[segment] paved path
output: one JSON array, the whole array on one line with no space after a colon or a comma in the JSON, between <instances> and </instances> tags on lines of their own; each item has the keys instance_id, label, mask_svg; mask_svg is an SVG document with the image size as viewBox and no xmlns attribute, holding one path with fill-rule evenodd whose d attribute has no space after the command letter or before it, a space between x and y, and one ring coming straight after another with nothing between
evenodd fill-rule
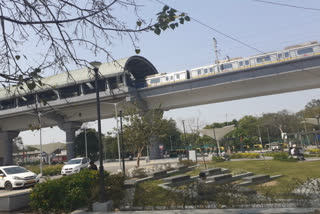
<instances>
[{"instance_id":1,"label":"paved path","mask_svg":"<svg viewBox=\"0 0 320 214\"><path fill-rule=\"evenodd\" d=\"M249 209L204 209L182 210L165 210L135 211L130 211L108 212L93 212L75 211L71 213L74 214L101 214L105 213L122 214L151 214L149 213L156 214L214 214L268 214L308 214L313 213L317 209L315 208L251 208Z\"/></svg>"}]
</instances>

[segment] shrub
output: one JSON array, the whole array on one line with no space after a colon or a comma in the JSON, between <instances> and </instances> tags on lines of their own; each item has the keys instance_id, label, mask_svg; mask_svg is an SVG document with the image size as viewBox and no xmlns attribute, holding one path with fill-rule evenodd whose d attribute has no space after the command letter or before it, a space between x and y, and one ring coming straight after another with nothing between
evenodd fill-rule
<instances>
[{"instance_id":1,"label":"shrub","mask_svg":"<svg viewBox=\"0 0 320 214\"><path fill-rule=\"evenodd\" d=\"M226 160L220 157L213 156L212 159L213 162L223 162Z\"/></svg>"},{"instance_id":2,"label":"shrub","mask_svg":"<svg viewBox=\"0 0 320 214\"><path fill-rule=\"evenodd\" d=\"M31 192L31 197L30 207L37 212L44 213L68 213L80 207L86 206L90 207L93 202L97 200L99 191L99 178L98 171L83 170L79 173L54 180L49 180L46 182L38 184ZM105 172L105 198L114 200L116 206L118 206L123 196L123 188L124 178L120 175L109 175Z\"/></svg>"},{"instance_id":3,"label":"shrub","mask_svg":"<svg viewBox=\"0 0 320 214\"><path fill-rule=\"evenodd\" d=\"M280 153L275 153L273 156L273 160L284 161L297 161L297 160L291 157L289 157L287 153L283 152L278 152Z\"/></svg>"},{"instance_id":4,"label":"shrub","mask_svg":"<svg viewBox=\"0 0 320 214\"><path fill-rule=\"evenodd\" d=\"M181 160L179 161L180 165L186 166L190 167L188 166L193 166L197 164L191 160Z\"/></svg>"},{"instance_id":5,"label":"shrub","mask_svg":"<svg viewBox=\"0 0 320 214\"><path fill-rule=\"evenodd\" d=\"M309 152L311 154L320 154L320 149L310 149L306 151Z\"/></svg>"},{"instance_id":6,"label":"shrub","mask_svg":"<svg viewBox=\"0 0 320 214\"><path fill-rule=\"evenodd\" d=\"M251 159L260 158L260 154L258 153L235 153L230 155L230 159L239 159L246 158Z\"/></svg>"},{"instance_id":7,"label":"shrub","mask_svg":"<svg viewBox=\"0 0 320 214\"><path fill-rule=\"evenodd\" d=\"M272 157L283 154L288 154L285 152L268 152L263 154L265 155L263 156L268 156Z\"/></svg>"},{"instance_id":8,"label":"shrub","mask_svg":"<svg viewBox=\"0 0 320 214\"><path fill-rule=\"evenodd\" d=\"M119 208L120 207L120 203L124 196L124 178L122 173L118 173L120 174L111 175L106 177L105 182L105 192L106 200L113 200L113 205L115 208Z\"/></svg>"},{"instance_id":9,"label":"shrub","mask_svg":"<svg viewBox=\"0 0 320 214\"><path fill-rule=\"evenodd\" d=\"M61 168L62 170L63 165L54 165L48 166L50 165L44 165L43 168L43 176L48 176L59 175L61 172ZM40 172L40 170L39 166L26 166L24 167L31 171L37 174L41 173Z\"/></svg>"},{"instance_id":10,"label":"shrub","mask_svg":"<svg viewBox=\"0 0 320 214\"><path fill-rule=\"evenodd\" d=\"M144 168L137 168L133 170L132 175L133 178L144 178L148 176L146 173Z\"/></svg>"}]
</instances>

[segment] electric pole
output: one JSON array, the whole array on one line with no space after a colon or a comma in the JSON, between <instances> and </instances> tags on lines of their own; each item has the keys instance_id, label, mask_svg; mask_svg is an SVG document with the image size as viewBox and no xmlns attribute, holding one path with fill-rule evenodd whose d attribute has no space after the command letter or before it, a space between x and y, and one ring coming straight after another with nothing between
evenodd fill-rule
<instances>
[{"instance_id":1,"label":"electric pole","mask_svg":"<svg viewBox=\"0 0 320 214\"><path fill-rule=\"evenodd\" d=\"M218 53L217 46L217 42L215 38L213 38L214 45L215 59L215 64L217 64L217 68L218 72L220 72L219 63Z\"/></svg>"}]
</instances>

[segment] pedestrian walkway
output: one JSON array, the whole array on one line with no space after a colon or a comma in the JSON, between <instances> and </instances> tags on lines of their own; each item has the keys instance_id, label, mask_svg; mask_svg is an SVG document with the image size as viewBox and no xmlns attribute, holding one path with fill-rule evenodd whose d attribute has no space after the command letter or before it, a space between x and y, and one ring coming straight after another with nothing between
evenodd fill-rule
<instances>
[{"instance_id":1,"label":"pedestrian walkway","mask_svg":"<svg viewBox=\"0 0 320 214\"><path fill-rule=\"evenodd\" d=\"M247 209L203 209L181 210L160 210L138 211L129 211L107 212L104 213L112 214L110 213L117 214L151 214L149 213L156 214L310 214L315 213L316 208L251 208ZM80 210L72 212L72 214L102 214L105 212L86 212ZM319 211L320 213L320 207L319 209L318 207Z\"/></svg>"}]
</instances>

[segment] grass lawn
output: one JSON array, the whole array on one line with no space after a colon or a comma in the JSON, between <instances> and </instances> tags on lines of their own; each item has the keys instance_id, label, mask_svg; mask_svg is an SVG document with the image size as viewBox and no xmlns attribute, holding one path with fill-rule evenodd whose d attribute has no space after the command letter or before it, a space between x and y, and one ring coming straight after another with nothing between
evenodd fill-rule
<instances>
[{"instance_id":1,"label":"grass lawn","mask_svg":"<svg viewBox=\"0 0 320 214\"><path fill-rule=\"evenodd\" d=\"M232 162L210 163L208 167L219 167L228 168L231 172L244 171L249 171L254 173L254 174L283 175L283 176L277 179L270 185L262 185L254 186L255 189L265 194L270 194L275 196L284 197L287 195L301 183L306 181L308 179L316 178L320 178L320 161L298 162L288 162L268 160L266 161L255 161L236 161Z\"/></svg>"}]
</instances>

